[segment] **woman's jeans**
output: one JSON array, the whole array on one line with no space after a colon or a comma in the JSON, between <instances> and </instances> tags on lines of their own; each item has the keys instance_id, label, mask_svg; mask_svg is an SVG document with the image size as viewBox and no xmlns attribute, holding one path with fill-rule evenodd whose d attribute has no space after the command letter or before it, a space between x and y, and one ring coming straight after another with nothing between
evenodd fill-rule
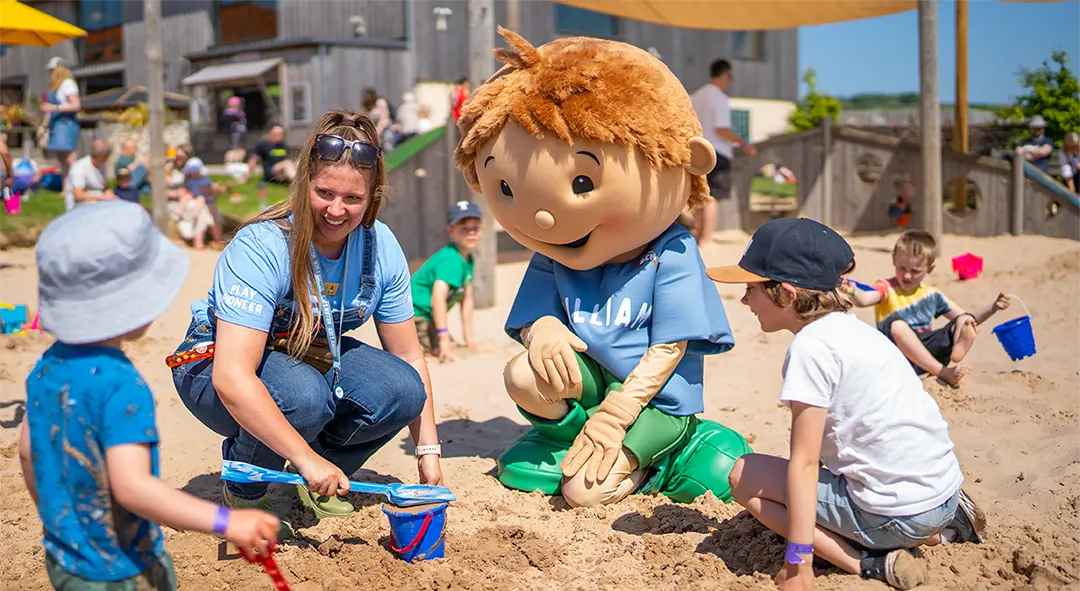
<instances>
[{"instance_id":1,"label":"woman's jeans","mask_svg":"<svg viewBox=\"0 0 1080 591\"><path fill-rule=\"evenodd\" d=\"M426 401L424 385L416 369L398 357L348 337L343 337L340 384L345 394L338 400L331 391L332 370L322 374L308 364L276 351L265 352L256 373L290 424L311 446L314 451L337 466L349 477L372 455L421 414ZM226 438L223 444L223 458L277 470L283 469L285 460L237 424L220 400L212 384L213 358L173 368L174 383L181 399L192 414L207 427ZM240 498L250 500L265 495L268 483L242 484L227 482L228 491ZM195 332L206 328L193 323L180 350L187 350L201 336Z\"/></svg>"}]
</instances>

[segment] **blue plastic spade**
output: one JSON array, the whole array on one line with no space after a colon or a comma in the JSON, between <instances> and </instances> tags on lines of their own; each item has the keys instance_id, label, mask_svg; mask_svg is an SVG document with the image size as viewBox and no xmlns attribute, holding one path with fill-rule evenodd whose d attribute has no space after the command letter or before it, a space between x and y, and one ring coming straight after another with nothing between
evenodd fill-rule
<instances>
[{"instance_id":1,"label":"blue plastic spade","mask_svg":"<svg viewBox=\"0 0 1080 591\"><path fill-rule=\"evenodd\" d=\"M855 286L864 291L874 291L874 288L868 285L859 282L854 280L849 279Z\"/></svg>"},{"instance_id":2,"label":"blue plastic spade","mask_svg":"<svg viewBox=\"0 0 1080 591\"><path fill-rule=\"evenodd\" d=\"M381 484L350 481L350 492L384 495L393 505L401 507L456 501L456 497L447 487L415 484ZM272 470L241 462L225 460L222 465L221 479L239 483L272 482L290 484L307 485L299 474Z\"/></svg>"}]
</instances>

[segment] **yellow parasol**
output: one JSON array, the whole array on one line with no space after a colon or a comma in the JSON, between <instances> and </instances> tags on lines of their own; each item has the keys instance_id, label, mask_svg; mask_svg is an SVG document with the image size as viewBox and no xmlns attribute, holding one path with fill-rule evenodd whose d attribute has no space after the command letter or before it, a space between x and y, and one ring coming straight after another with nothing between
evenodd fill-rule
<instances>
[{"instance_id":1,"label":"yellow parasol","mask_svg":"<svg viewBox=\"0 0 1080 591\"><path fill-rule=\"evenodd\" d=\"M556 0L557 3L573 6L624 18L683 28L722 30L748 30L781 29L871 18L905 12L916 8L916 0L835 0L827 1L799 0L727 0L708 2L697 0Z\"/></svg>"},{"instance_id":2,"label":"yellow parasol","mask_svg":"<svg viewBox=\"0 0 1080 591\"><path fill-rule=\"evenodd\" d=\"M68 39L85 36L87 32L75 26L21 3L17 0L0 0L0 44L9 45L51 46Z\"/></svg>"}]
</instances>

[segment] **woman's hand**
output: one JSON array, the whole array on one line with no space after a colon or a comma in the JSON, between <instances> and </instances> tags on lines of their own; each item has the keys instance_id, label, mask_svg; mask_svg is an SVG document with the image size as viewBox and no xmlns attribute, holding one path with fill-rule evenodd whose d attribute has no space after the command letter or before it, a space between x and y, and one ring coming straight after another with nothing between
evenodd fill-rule
<instances>
[{"instance_id":1,"label":"woman's hand","mask_svg":"<svg viewBox=\"0 0 1080 591\"><path fill-rule=\"evenodd\" d=\"M795 565L786 563L779 573L774 577L774 581L781 591L811 591L814 587L814 575L811 562L807 561L802 564Z\"/></svg>"},{"instance_id":2,"label":"woman's hand","mask_svg":"<svg viewBox=\"0 0 1080 591\"><path fill-rule=\"evenodd\" d=\"M444 480L441 468L441 457L437 454L427 454L417 458L419 481L422 484L444 486Z\"/></svg>"},{"instance_id":3,"label":"woman's hand","mask_svg":"<svg viewBox=\"0 0 1080 591\"><path fill-rule=\"evenodd\" d=\"M309 491L327 497L338 495L343 495L349 491L349 480L342 470L332 463L313 452L310 456L299 462L294 463L307 484Z\"/></svg>"},{"instance_id":4,"label":"woman's hand","mask_svg":"<svg viewBox=\"0 0 1080 591\"><path fill-rule=\"evenodd\" d=\"M41 104L41 111L44 113L50 113L58 110L58 106L51 103L46 102Z\"/></svg>"}]
</instances>

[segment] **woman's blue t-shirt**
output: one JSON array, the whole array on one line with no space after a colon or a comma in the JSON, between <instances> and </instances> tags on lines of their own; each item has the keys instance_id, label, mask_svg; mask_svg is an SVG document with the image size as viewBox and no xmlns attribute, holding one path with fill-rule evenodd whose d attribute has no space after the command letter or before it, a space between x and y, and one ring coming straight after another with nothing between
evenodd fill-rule
<instances>
[{"instance_id":1,"label":"woman's blue t-shirt","mask_svg":"<svg viewBox=\"0 0 1080 591\"><path fill-rule=\"evenodd\" d=\"M224 250L215 267L213 282L206 299L194 302L191 308L196 320L210 324L209 309L217 319L268 333L279 303L295 310L296 302L292 300L289 247L282 230L272 220L248 226L240 230ZM359 227L349 235L347 248L337 260L331 260L317 253L330 306L336 320L343 296L346 310L342 332L354 330L371 316L384 323L396 323L409 320L413 315L410 286L410 275L406 258L392 231L379 220L373 226L376 245L374 287L364 315L359 318L353 313L360 305L360 293L365 247L365 228ZM318 319L318 299L314 292L309 296L309 304Z\"/></svg>"}]
</instances>

